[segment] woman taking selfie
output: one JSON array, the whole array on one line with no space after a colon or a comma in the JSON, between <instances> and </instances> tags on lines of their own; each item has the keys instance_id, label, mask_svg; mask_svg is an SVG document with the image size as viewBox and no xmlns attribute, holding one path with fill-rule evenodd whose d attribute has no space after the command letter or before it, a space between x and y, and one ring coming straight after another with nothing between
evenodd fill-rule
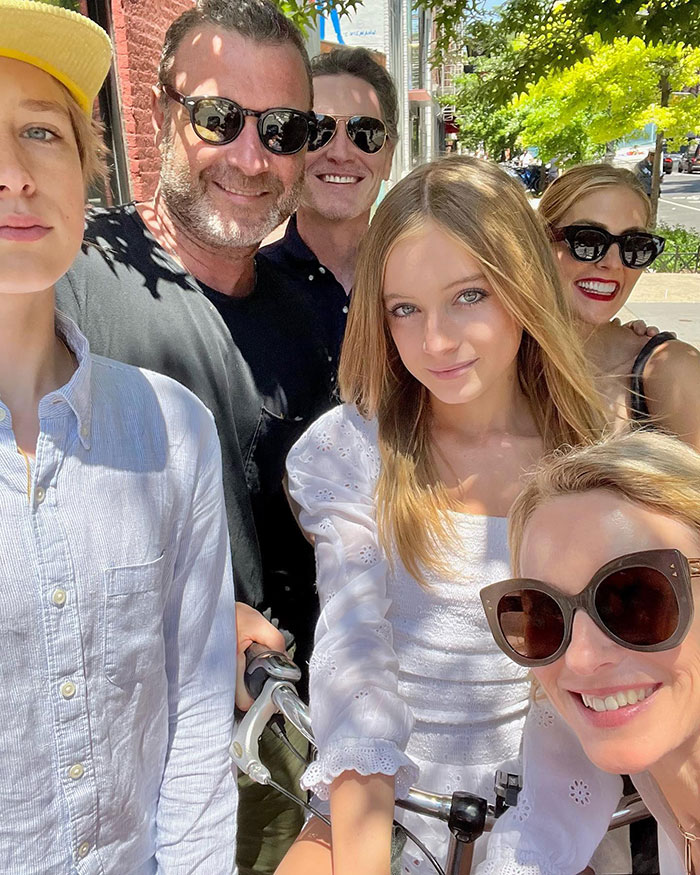
<instances>
[{"instance_id":1,"label":"woman taking selfie","mask_svg":"<svg viewBox=\"0 0 700 875\"><path fill-rule=\"evenodd\" d=\"M587 357L596 373L596 384L606 400L609 420L619 423L629 420L657 426L677 435L695 447L700 447L700 356L694 348L665 331L652 338L640 336L611 321L627 301L643 270L651 266L664 247L663 238L650 231L651 204L638 178L630 171L603 164L573 167L550 185L540 201L539 212L548 225L568 305L574 314Z\"/></svg>"},{"instance_id":2,"label":"woman taking selfie","mask_svg":"<svg viewBox=\"0 0 700 875\"><path fill-rule=\"evenodd\" d=\"M689 875L700 871L700 621L693 607L700 590L700 455L677 440L660 434L637 432L553 457L537 471L511 509L510 541L516 578L485 587L481 596L496 641L517 664L532 670L540 686L535 735L525 741L525 783L518 806L499 821L482 873L501 873L515 859L527 864L506 871L548 873L558 845L596 842L601 833L595 791L579 774L585 756L608 773L629 773L658 825L661 875ZM580 800L575 828L563 830L557 812L571 806L572 794ZM549 772L565 776L542 797L542 787L528 778ZM530 836L518 842L517 835L527 829Z\"/></svg>"},{"instance_id":3,"label":"woman taking selfie","mask_svg":"<svg viewBox=\"0 0 700 875\"><path fill-rule=\"evenodd\" d=\"M217 435L211 414L185 388L166 378L93 355L76 325L55 310L54 286L78 253L82 241L86 190L101 171L101 139L91 117L93 102L111 64L109 37L91 20L62 8L24 0L0 0L0 547L0 634L2 638L0 750L1 762L0 868L6 873L129 872L235 871L236 789L227 755L234 712L235 614Z\"/></svg>"},{"instance_id":4,"label":"woman taking selfie","mask_svg":"<svg viewBox=\"0 0 700 875\"><path fill-rule=\"evenodd\" d=\"M379 207L362 247L338 379L345 404L320 418L292 450L288 462L290 492L301 508L300 522L315 540L322 611L310 666L312 718L320 755L305 773L304 785L331 804L332 834L313 818L278 869L278 875L389 874L394 799L416 781L438 793L464 788L492 799L494 770L517 761L528 696L527 671L507 665L492 643L478 603L478 590L508 569L505 517L522 484L521 478L549 448L586 441L600 433L604 416L558 286L552 254L539 220L518 186L493 165L460 156L418 168L392 190ZM409 815L398 815L444 861L449 834L446 827ZM429 865L412 846L403 859L401 872L431 872Z\"/></svg>"}]
</instances>

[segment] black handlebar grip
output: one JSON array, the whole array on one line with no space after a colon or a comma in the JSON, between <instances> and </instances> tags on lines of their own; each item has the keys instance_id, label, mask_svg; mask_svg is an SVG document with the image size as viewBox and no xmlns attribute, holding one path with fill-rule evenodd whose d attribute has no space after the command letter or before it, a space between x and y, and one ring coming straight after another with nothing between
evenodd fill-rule
<instances>
[{"instance_id":1,"label":"black handlebar grip","mask_svg":"<svg viewBox=\"0 0 700 875\"><path fill-rule=\"evenodd\" d=\"M487 811L487 800L466 792L458 791L453 794L450 815L448 821L448 825L452 833L459 842L466 843L472 843L484 833Z\"/></svg>"},{"instance_id":2,"label":"black handlebar grip","mask_svg":"<svg viewBox=\"0 0 700 875\"><path fill-rule=\"evenodd\" d=\"M244 683L247 691L251 698L255 700L260 694L268 678L268 673L262 665L250 667L254 663L258 656L270 652L270 648L256 642L252 642L245 651L246 668L244 674Z\"/></svg>"}]
</instances>

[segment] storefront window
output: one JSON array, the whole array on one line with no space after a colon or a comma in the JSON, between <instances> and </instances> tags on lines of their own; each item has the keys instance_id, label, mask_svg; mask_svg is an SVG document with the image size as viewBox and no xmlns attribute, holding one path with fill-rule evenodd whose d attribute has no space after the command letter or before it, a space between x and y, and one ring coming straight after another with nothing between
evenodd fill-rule
<instances>
[{"instance_id":1,"label":"storefront window","mask_svg":"<svg viewBox=\"0 0 700 875\"><path fill-rule=\"evenodd\" d=\"M95 186L89 193L89 201L94 205L117 205L130 201L126 152L123 136L119 91L113 67L98 97L99 115L104 127L104 137L108 152L108 178L105 185ZM85 6L88 16L111 35L112 27L110 0L86 0ZM71 7L81 6L79 0L56 0L61 5Z\"/></svg>"}]
</instances>

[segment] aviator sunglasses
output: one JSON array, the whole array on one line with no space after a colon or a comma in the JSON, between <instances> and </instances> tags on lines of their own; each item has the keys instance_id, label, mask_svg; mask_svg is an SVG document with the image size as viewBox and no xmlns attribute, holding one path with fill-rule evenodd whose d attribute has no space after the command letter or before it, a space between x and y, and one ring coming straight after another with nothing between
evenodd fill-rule
<instances>
[{"instance_id":1,"label":"aviator sunglasses","mask_svg":"<svg viewBox=\"0 0 700 875\"><path fill-rule=\"evenodd\" d=\"M261 142L266 149L274 154L289 155L299 152L312 134L315 123L314 115L290 108L273 108L263 111L246 110L231 99L215 96L192 97L184 95L165 83L161 83L160 87L167 96L182 105L188 111L192 128L200 139L212 145L225 145L235 140L243 128L247 116L256 117L258 134Z\"/></svg>"},{"instance_id":2,"label":"aviator sunglasses","mask_svg":"<svg viewBox=\"0 0 700 875\"><path fill-rule=\"evenodd\" d=\"M328 145L333 138L337 130L339 121L344 121L347 136L356 147L368 154L373 154L381 150L385 144L387 137L386 126L382 120L368 116L337 116L315 113L316 125L315 132L309 140L309 151L316 151Z\"/></svg>"},{"instance_id":3,"label":"aviator sunglasses","mask_svg":"<svg viewBox=\"0 0 700 875\"><path fill-rule=\"evenodd\" d=\"M571 641L574 613L582 609L610 639L621 646L634 651L661 652L678 646L685 638L693 618L692 578L700 576L700 559L688 559L677 550L658 549L624 555L604 565L580 593L570 596L541 581L523 578L505 580L482 588L480 595L491 631L499 647L516 663L530 667L544 666L561 658Z\"/></svg>"},{"instance_id":4,"label":"aviator sunglasses","mask_svg":"<svg viewBox=\"0 0 700 875\"><path fill-rule=\"evenodd\" d=\"M566 242L573 258L582 262L596 262L602 259L614 243L618 245L621 260L626 267L640 269L648 267L663 252L665 245L665 238L650 233L631 231L617 236L600 227L585 225L571 225L561 228L551 228L553 240Z\"/></svg>"}]
</instances>

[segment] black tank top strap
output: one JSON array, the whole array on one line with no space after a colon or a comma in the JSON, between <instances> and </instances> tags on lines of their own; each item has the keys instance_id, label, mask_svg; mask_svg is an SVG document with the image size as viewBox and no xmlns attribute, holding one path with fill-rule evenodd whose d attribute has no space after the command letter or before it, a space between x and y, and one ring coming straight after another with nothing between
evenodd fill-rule
<instances>
[{"instance_id":1,"label":"black tank top strap","mask_svg":"<svg viewBox=\"0 0 700 875\"><path fill-rule=\"evenodd\" d=\"M630 384L630 407L631 419L640 423L644 423L650 419L650 414L647 403L644 386L643 377L644 370L652 354L658 347L675 338L674 334L670 332L662 332L649 339L638 354L633 365Z\"/></svg>"}]
</instances>

